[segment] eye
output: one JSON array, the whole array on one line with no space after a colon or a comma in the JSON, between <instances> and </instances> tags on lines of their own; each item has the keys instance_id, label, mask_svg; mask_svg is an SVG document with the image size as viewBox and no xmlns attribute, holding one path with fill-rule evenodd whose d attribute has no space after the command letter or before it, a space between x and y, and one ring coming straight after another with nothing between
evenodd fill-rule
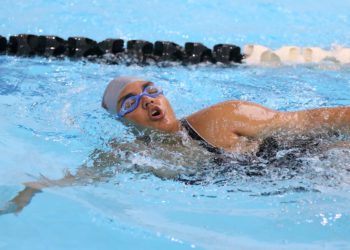
<instances>
[{"instance_id":1,"label":"eye","mask_svg":"<svg viewBox=\"0 0 350 250\"><path fill-rule=\"evenodd\" d=\"M137 101L133 98L129 98L127 99L126 99L123 105L123 108L126 109L130 109L136 102Z\"/></svg>"},{"instance_id":2,"label":"eye","mask_svg":"<svg viewBox=\"0 0 350 250\"><path fill-rule=\"evenodd\" d=\"M159 92L157 91L159 91L157 87L153 86L149 86L147 89L147 93L150 94L155 94Z\"/></svg>"}]
</instances>

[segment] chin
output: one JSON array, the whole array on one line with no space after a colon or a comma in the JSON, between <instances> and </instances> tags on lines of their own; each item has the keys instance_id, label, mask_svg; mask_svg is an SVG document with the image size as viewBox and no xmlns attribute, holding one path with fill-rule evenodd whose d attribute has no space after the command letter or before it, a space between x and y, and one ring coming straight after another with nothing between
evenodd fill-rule
<instances>
[{"instance_id":1,"label":"chin","mask_svg":"<svg viewBox=\"0 0 350 250\"><path fill-rule=\"evenodd\" d=\"M162 120L152 121L150 122L147 127L158 130L166 132L172 129L170 128L172 127L170 121L166 119L160 119Z\"/></svg>"}]
</instances>

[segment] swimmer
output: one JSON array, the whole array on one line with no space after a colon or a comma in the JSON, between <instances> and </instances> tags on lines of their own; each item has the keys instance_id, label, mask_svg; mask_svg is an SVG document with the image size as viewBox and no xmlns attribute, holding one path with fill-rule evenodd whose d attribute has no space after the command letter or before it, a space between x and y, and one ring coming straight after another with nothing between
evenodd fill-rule
<instances>
[{"instance_id":1,"label":"swimmer","mask_svg":"<svg viewBox=\"0 0 350 250\"><path fill-rule=\"evenodd\" d=\"M275 141L270 139L277 135L283 135L288 137L333 131L350 131L350 107L320 108L300 111L282 112L270 109L254 103L242 101L226 101L206 108L179 120L176 116L169 102L165 96L161 88L152 82L134 77L119 77L109 82L102 99L102 106L121 121L139 127L162 132L169 135L181 132L188 135L191 140L199 144L198 148L191 148L192 152L187 152L189 148L185 148L187 154L196 162L203 162L196 157L202 152L208 152L203 157L209 157L208 153L219 154L227 152L241 153L260 154L264 147L273 149L277 147ZM56 186L64 187L84 183L88 183L92 180L100 180L105 177L101 174L105 165L111 166L120 164L121 160L117 155L96 150L90 157L95 160L92 167L82 165L74 176L68 173L60 180L50 180L44 177L37 181L24 183L25 188L9 201L5 208L0 209L0 214L13 213L18 213L29 204L32 198L44 188ZM161 178L176 178L177 172L170 173L166 168L166 172L158 173L152 172ZM313 147L312 141L305 140L301 143L306 143ZM175 150L176 146L172 145L167 151ZM349 144L335 146L343 146L349 148ZM131 151L134 149L130 148L125 151ZM122 146L117 143L116 148ZM161 150L150 150L150 152ZM133 142L131 146L136 146Z\"/></svg>"},{"instance_id":2,"label":"swimmer","mask_svg":"<svg viewBox=\"0 0 350 250\"><path fill-rule=\"evenodd\" d=\"M186 131L190 137L211 152L257 153L259 145L263 139L278 134L283 134L289 136L324 131L350 131L350 106L342 107L322 108L298 111L284 112L273 110L255 103L237 100L222 102L199 111L180 120L177 119L171 106L160 87L150 81L134 77L119 77L109 82L102 99L102 106L110 113L122 120L140 127L153 129L167 133L176 133L180 131Z\"/></svg>"}]
</instances>

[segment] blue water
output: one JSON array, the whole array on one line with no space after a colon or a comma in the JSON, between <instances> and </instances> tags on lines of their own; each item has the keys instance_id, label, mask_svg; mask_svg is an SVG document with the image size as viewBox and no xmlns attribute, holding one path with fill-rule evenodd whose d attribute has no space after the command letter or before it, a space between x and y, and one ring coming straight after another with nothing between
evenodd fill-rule
<instances>
[{"instance_id":1,"label":"blue water","mask_svg":"<svg viewBox=\"0 0 350 250\"><path fill-rule=\"evenodd\" d=\"M208 172L203 173L206 182L196 185L187 185L183 182L160 178L147 171L123 171L136 166L146 169L193 167L184 154L177 155L186 164L175 164L156 157L161 148L135 152L116 164L103 163L99 179L67 187L52 187L35 196L30 204L18 215L6 214L0 216L0 249L249 249L349 249L350 213L350 150L337 148L321 154L302 156L300 171L294 171L287 165L267 170L267 175L253 177L243 174L242 168L230 170L225 174L217 174L215 166ZM119 142L134 139L129 130L110 116L100 107L101 97L108 81L117 75L137 75L146 77L162 86L179 118L220 101L238 99L257 102L274 109L290 110L350 104L350 67L333 64L273 67L243 66L228 68L206 65L187 67L182 66L165 68L99 64L37 58L21 58L0 56L0 209L23 188L22 182L38 180L42 176L52 179L61 179L66 172L77 173L83 163L90 164L93 150L112 151L107 142L114 138ZM93 1L86 3L82 1L17 1L15 5L9 1L1 1L0 20L0 34L6 36L19 33L55 34L65 38L72 35L82 35L98 40L110 37L129 39L141 38L152 41L171 40L181 44L188 41L200 41L209 46L224 42L240 45L256 43L275 48L286 45L330 47L333 43L349 46L350 36L348 11L350 4L344 1L305 1L301 2L287 1L281 3L254 0L249 2L175 1L168 3L157 1L142 3L130 1ZM205 159L197 165L207 166Z\"/></svg>"}]
</instances>

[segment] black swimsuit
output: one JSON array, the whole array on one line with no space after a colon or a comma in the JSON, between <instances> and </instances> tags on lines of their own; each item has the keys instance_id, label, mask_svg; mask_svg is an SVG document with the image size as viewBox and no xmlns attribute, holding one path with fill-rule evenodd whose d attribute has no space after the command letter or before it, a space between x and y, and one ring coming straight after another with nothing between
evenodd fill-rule
<instances>
[{"instance_id":1,"label":"black swimsuit","mask_svg":"<svg viewBox=\"0 0 350 250\"><path fill-rule=\"evenodd\" d=\"M185 118L183 118L182 120L181 118L181 123L182 127L186 130L189 136L194 140L198 141L200 145L210 152L217 154L222 154L223 152L223 150L214 146L209 143L197 133L195 129L191 126Z\"/></svg>"}]
</instances>

